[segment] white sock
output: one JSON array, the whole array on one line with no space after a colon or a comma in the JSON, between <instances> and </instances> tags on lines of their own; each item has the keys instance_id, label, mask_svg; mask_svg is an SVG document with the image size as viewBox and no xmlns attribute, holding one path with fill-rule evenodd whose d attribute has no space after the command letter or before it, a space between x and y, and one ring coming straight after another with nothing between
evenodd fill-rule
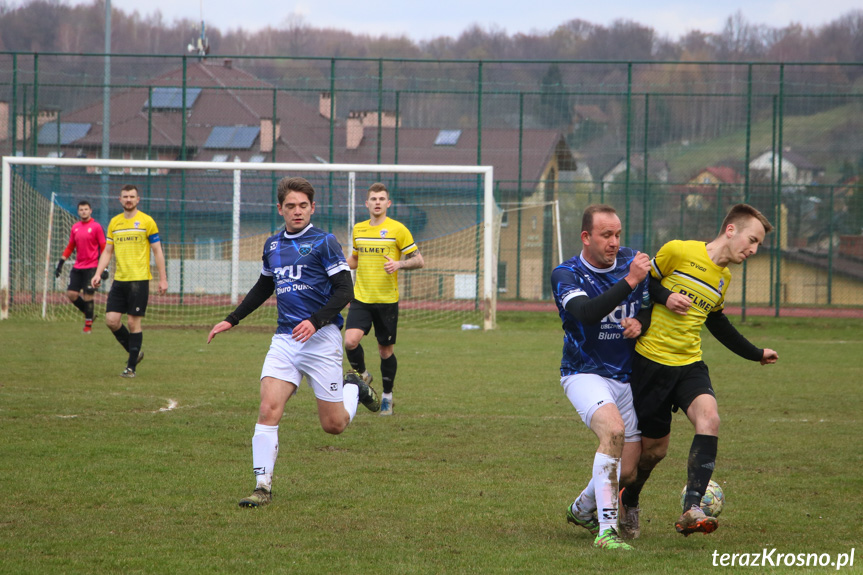
<instances>
[{"instance_id":1,"label":"white sock","mask_svg":"<svg viewBox=\"0 0 863 575\"><path fill-rule=\"evenodd\" d=\"M256 477L257 487L264 487L268 490L271 490L274 466L277 458L279 445L278 440L278 425L274 426L269 426L260 424L256 424L255 429L255 433L252 440L253 460L254 473Z\"/></svg>"},{"instance_id":2,"label":"white sock","mask_svg":"<svg viewBox=\"0 0 863 575\"><path fill-rule=\"evenodd\" d=\"M392 392L390 393L382 393L382 399L386 399L390 401L391 405L392 404L393 396Z\"/></svg>"},{"instance_id":3,"label":"white sock","mask_svg":"<svg viewBox=\"0 0 863 575\"><path fill-rule=\"evenodd\" d=\"M343 404L349 415L350 422L352 421L356 414L358 407L359 398L358 397L358 386L354 384L348 384L343 386Z\"/></svg>"},{"instance_id":4,"label":"white sock","mask_svg":"<svg viewBox=\"0 0 863 575\"><path fill-rule=\"evenodd\" d=\"M600 524L600 534L609 528L617 529L620 458L614 458L608 455L597 452L594 460L592 481L594 485L598 519Z\"/></svg>"},{"instance_id":5,"label":"white sock","mask_svg":"<svg viewBox=\"0 0 863 575\"><path fill-rule=\"evenodd\" d=\"M594 482L592 477L589 483L574 502L571 507L574 514L584 516L591 514L596 511L597 507L595 495Z\"/></svg>"}]
</instances>

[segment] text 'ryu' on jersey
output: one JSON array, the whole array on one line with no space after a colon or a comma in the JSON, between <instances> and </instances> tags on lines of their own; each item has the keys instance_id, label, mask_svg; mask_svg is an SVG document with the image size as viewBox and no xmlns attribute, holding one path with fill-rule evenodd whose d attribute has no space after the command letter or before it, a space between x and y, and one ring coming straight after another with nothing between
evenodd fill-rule
<instances>
[{"instance_id":1,"label":"text 'ryu' on jersey","mask_svg":"<svg viewBox=\"0 0 863 575\"><path fill-rule=\"evenodd\" d=\"M262 275L274 277L278 311L278 334L290 334L294 327L324 306L333 294L333 287L330 277L342 271L350 270L340 245L334 236L310 224L297 234L289 234L284 230L268 239L264 247ZM333 318L332 323L341 329L344 321L340 313Z\"/></svg>"},{"instance_id":2,"label":"text 'ryu' on jersey","mask_svg":"<svg viewBox=\"0 0 863 575\"><path fill-rule=\"evenodd\" d=\"M629 248L620 247L613 267L600 269L589 264L580 254L554 268L551 278L554 295L565 333L561 369L561 376L588 373L622 381L629 381L632 357L636 340L623 338L623 328L620 323L624 317L634 318L644 305L649 305L649 296L647 291L648 277L637 286L621 304L597 324L582 324L564 309L566 305L572 298L583 296L593 298L605 292L629 273L629 267L637 252Z\"/></svg>"}]
</instances>

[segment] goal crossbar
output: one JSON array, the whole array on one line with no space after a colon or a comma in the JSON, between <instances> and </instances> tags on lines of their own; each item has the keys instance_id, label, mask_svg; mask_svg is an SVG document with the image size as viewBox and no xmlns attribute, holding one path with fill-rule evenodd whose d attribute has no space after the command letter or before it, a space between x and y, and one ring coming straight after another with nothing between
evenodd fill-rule
<instances>
[{"instance_id":1,"label":"goal crossbar","mask_svg":"<svg viewBox=\"0 0 863 575\"><path fill-rule=\"evenodd\" d=\"M71 167L162 169L203 170L221 170L234 172L235 189L239 189L240 175L243 170L304 173L343 173L347 174L384 172L391 173L414 173L418 171L431 174L448 174L477 175L483 178L483 285L484 329L492 329L495 325L496 290L495 285L497 255L493 239L493 224L495 214L493 188L493 166L349 164L263 163L249 162L177 161L159 160L121 160L77 158L18 157L4 156L2 160L2 210L0 214L0 320L9 318L10 281L12 168L17 165Z\"/></svg>"}]
</instances>

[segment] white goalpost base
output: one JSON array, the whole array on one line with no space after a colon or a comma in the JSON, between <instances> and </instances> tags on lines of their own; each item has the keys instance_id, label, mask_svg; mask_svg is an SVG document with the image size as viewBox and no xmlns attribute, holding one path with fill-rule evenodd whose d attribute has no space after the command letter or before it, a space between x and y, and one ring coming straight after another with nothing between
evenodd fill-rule
<instances>
[{"instance_id":1,"label":"white goalpost base","mask_svg":"<svg viewBox=\"0 0 863 575\"><path fill-rule=\"evenodd\" d=\"M156 219L168 261L169 298L150 298L156 322L207 326L232 309L258 276L263 240L285 224L275 213L274 185L284 175L307 177L316 189L316 211L311 223L334 233L349 256L352 225L369 217L363 205L367 188L373 181L385 181L395 204L388 214L409 226L426 261L426 267L400 274L401 306L406 320L441 326L480 322L486 330L495 327L497 299L497 255L501 212L494 200L492 166L445 166L152 161L29 157L2 158L2 210L0 214L0 319L30 314L34 305L45 319L70 319L80 315L61 294L65 289L66 274L55 281L50 271L68 240L69 228L77 219L72 205L83 198L91 202L97 221L100 213L112 216L120 211L119 189L127 183L135 183L143 197L139 208ZM265 319L271 323L273 312L269 310ZM109 188L102 186L108 171ZM104 289L96 304L104 301Z\"/></svg>"}]
</instances>

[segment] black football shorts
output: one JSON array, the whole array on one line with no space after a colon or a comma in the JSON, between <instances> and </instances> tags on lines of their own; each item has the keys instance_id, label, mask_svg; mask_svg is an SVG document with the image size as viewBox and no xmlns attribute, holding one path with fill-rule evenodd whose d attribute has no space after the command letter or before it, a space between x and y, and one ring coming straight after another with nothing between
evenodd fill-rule
<instances>
[{"instance_id":1,"label":"black football shorts","mask_svg":"<svg viewBox=\"0 0 863 575\"><path fill-rule=\"evenodd\" d=\"M116 312L130 315L144 317L147 306L149 294L149 280L133 281L116 281L115 279L109 292L106 308L106 312Z\"/></svg>"},{"instance_id":2,"label":"black football shorts","mask_svg":"<svg viewBox=\"0 0 863 575\"><path fill-rule=\"evenodd\" d=\"M398 318L398 302L394 303L368 304L354 299L350 305L345 329L361 329L366 336L374 325L375 337L380 345L385 346L394 345L396 341Z\"/></svg>"},{"instance_id":3,"label":"black football shorts","mask_svg":"<svg viewBox=\"0 0 863 575\"><path fill-rule=\"evenodd\" d=\"M638 424L643 436L652 439L658 439L664 437L670 433L672 417L672 412L681 409L685 413L693 401L701 394L715 395L710 379L707 365L702 361L682 366L668 366L655 362L635 353L633 358L632 375L630 381Z\"/></svg>"}]
</instances>

